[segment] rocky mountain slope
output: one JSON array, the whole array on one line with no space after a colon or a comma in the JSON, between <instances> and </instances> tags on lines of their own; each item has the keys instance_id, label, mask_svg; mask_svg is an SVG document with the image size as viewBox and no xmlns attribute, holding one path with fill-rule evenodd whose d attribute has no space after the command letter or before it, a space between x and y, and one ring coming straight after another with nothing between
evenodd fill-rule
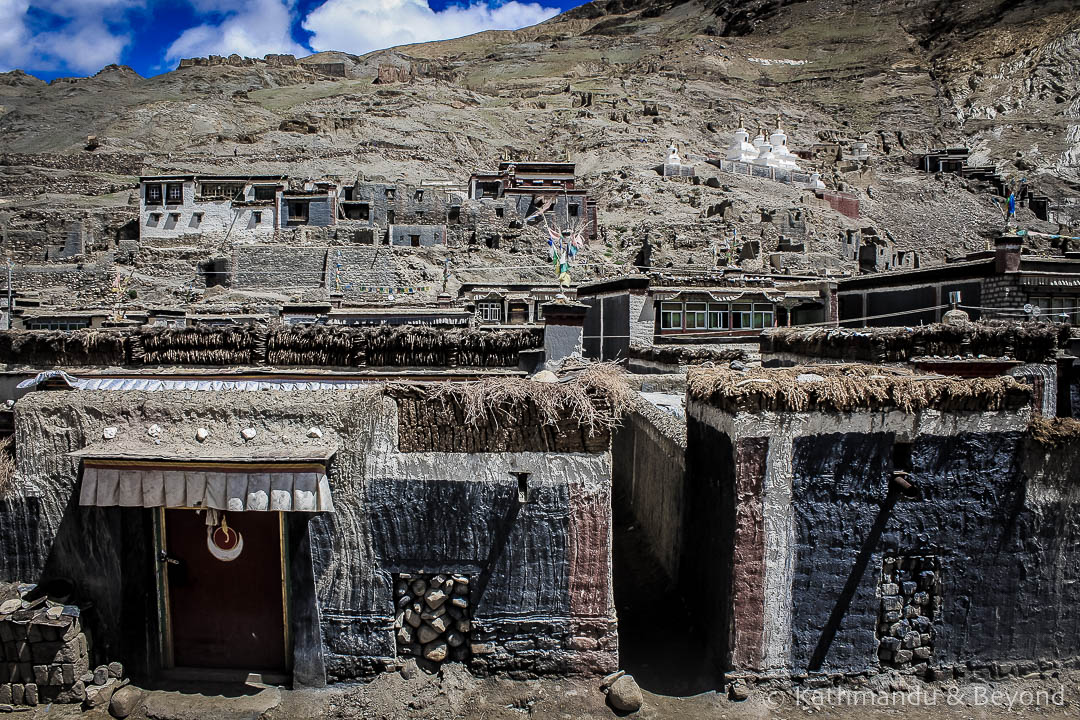
<instances>
[{"instance_id":1,"label":"rocky mountain slope","mask_svg":"<svg viewBox=\"0 0 1080 720\"><path fill-rule=\"evenodd\" d=\"M809 254L838 254L840 233L866 227L921 255L924 265L985 246L1003 225L986 187L957 177L918 173L912 158L931 147L967 145L976 164L995 164L1012 183L1023 178L1056 203L1080 196L1080 8L1068 0L597 0L531 28L398 48L361 57L326 52L289 67L264 63L186 67L148 79L113 65L92 77L43 83L18 71L0 76L0 230L21 227L74 211L98 223L105 252L130 206L134 174L159 170L261 173L459 180L506 157L572 158L598 199L605 232L588 252L595 265L580 269L578 280L626 270L648 239L654 264L700 264L733 228L775 250L781 234L797 235ZM698 173L718 181L699 185L665 182L655 172L672 140L689 156L722 155L740 118L770 128L780 114L792 149L810 149L814 144L867 142L873 156L865 163L840 162L826 152L807 162L830 185L859 194L862 216L855 220L815 203L800 188L727 174L698 161ZM468 266L525 264L505 251L479 251ZM305 63L344 61L348 77L328 80ZM798 210L803 224L780 228L768 219ZM400 83L376 84L380 67L398 67ZM1057 232L1023 210L1021 225ZM542 242L522 246L540 264L544 259ZM85 151L87 135L96 135L102 146Z\"/></svg>"}]
</instances>

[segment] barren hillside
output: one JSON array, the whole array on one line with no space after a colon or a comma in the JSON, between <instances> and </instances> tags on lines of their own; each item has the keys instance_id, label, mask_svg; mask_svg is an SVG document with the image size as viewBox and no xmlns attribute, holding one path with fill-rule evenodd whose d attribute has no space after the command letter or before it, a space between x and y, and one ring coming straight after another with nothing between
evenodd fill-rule
<instances>
[{"instance_id":1,"label":"barren hillside","mask_svg":"<svg viewBox=\"0 0 1080 720\"><path fill-rule=\"evenodd\" d=\"M114 65L89 78L43 82L18 72L0 75L0 230L55 226L74 213L99 228L98 252L108 252L132 215L134 176L141 172L182 170L253 174L467 180L469 173L506 157L571 158L598 199L604 232L588 251L595 265L580 269L575 280L622 271L648 241L654 265L702 263L715 242L737 229L772 251L783 234L804 242L808 267L824 268L843 231L867 228L921 254L923 265L984 246L1003 224L985 186L955 177L918 173L912 159L927 148L967 145L976 164L995 164L1012 183L1022 178L1056 203L1080 197L1080 9L1070 0L707 0L612 0L593 2L532 28L398 48L359 57L327 52L301 62L345 61L347 78L326 79L303 68L261 64L184 67L150 79ZM771 128L780 115L793 150L826 143L868 143L870 160L854 164L820 153L803 165L820 171L827 185L859 195L861 216L855 220L813 202L801 188L724 173L698 160L702 184L665 182L656 171L672 141L691 158L724 153L739 118ZM467 265L526 265L521 255L479 250ZM402 82L375 84L381 66L401 67ZM798 210L803 224L779 227L770 217ZM430 273L442 260L418 253L417 271ZM1058 231L1021 209L1022 226ZM520 249L542 264L544 249L538 241ZM88 134L98 137L101 147L84 150Z\"/></svg>"}]
</instances>

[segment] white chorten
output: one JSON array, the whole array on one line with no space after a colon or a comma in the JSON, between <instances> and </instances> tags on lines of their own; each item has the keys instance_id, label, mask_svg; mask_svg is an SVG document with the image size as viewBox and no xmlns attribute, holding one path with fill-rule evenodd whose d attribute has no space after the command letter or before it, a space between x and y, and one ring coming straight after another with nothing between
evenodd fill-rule
<instances>
[{"instance_id":1,"label":"white chorten","mask_svg":"<svg viewBox=\"0 0 1080 720\"><path fill-rule=\"evenodd\" d=\"M762 145L766 143L765 133L761 126L759 121L757 134L753 140L752 144L755 149L760 152Z\"/></svg>"},{"instance_id":2,"label":"white chorten","mask_svg":"<svg viewBox=\"0 0 1080 720\"><path fill-rule=\"evenodd\" d=\"M781 127L780 115L777 115L777 127L770 137L770 143L774 160L773 166L778 168L790 170L800 170L797 163L798 157L791 152L787 146L787 137Z\"/></svg>"},{"instance_id":3,"label":"white chorten","mask_svg":"<svg viewBox=\"0 0 1080 720\"><path fill-rule=\"evenodd\" d=\"M749 141L749 134L740 117L739 126L735 132L734 139L725 156L727 160L736 162L749 163L753 162L758 156L758 151Z\"/></svg>"},{"instance_id":4,"label":"white chorten","mask_svg":"<svg viewBox=\"0 0 1080 720\"><path fill-rule=\"evenodd\" d=\"M825 185L820 178L820 173L815 172L811 174L809 181L804 185L808 189L825 189Z\"/></svg>"},{"instance_id":5,"label":"white chorten","mask_svg":"<svg viewBox=\"0 0 1080 720\"><path fill-rule=\"evenodd\" d=\"M763 141L759 148L759 152L758 157L754 159L753 164L766 167L776 167L776 159L774 155L772 145L767 141Z\"/></svg>"},{"instance_id":6,"label":"white chorten","mask_svg":"<svg viewBox=\"0 0 1080 720\"><path fill-rule=\"evenodd\" d=\"M668 149L668 155L666 161L666 165L681 165L681 159L674 141L673 140Z\"/></svg>"}]
</instances>

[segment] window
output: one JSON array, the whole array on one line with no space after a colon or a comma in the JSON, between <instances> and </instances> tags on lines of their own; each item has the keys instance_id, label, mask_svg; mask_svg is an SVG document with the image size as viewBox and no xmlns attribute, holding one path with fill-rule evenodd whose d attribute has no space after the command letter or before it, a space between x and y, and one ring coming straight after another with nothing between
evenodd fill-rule
<instances>
[{"instance_id":1,"label":"window","mask_svg":"<svg viewBox=\"0 0 1080 720\"><path fill-rule=\"evenodd\" d=\"M368 204L364 203L357 203L344 206L344 212L347 219L365 221L369 220L370 213Z\"/></svg>"},{"instance_id":2,"label":"window","mask_svg":"<svg viewBox=\"0 0 1080 720\"><path fill-rule=\"evenodd\" d=\"M727 317L728 309L726 304L714 304L710 303L708 306L708 329L712 330L719 329L726 329L727 325Z\"/></svg>"},{"instance_id":3,"label":"window","mask_svg":"<svg viewBox=\"0 0 1080 720\"><path fill-rule=\"evenodd\" d=\"M448 215L448 220L452 222L460 222L460 213L461 209L460 206L453 206L449 208Z\"/></svg>"},{"instance_id":4,"label":"window","mask_svg":"<svg viewBox=\"0 0 1080 720\"><path fill-rule=\"evenodd\" d=\"M415 199L418 203L419 202L423 201L424 191L421 189L417 189L415 192Z\"/></svg>"},{"instance_id":5,"label":"window","mask_svg":"<svg viewBox=\"0 0 1080 720\"><path fill-rule=\"evenodd\" d=\"M168 204L182 204L184 199L183 196L183 183L168 183L166 187L166 200Z\"/></svg>"},{"instance_id":6,"label":"window","mask_svg":"<svg viewBox=\"0 0 1080 720\"><path fill-rule=\"evenodd\" d=\"M204 182L200 184L200 197L206 199L238 199L243 197L243 183L227 182Z\"/></svg>"},{"instance_id":7,"label":"window","mask_svg":"<svg viewBox=\"0 0 1080 720\"><path fill-rule=\"evenodd\" d=\"M254 188L254 201L273 201L276 196L276 187L271 185L256 185Z\"/></svg>"},{"instance_id":8,"label":"window","mask_svg":"<svg viewBox=\"0 0 1080 720\"><path fill-rule=\"evenodd\" d=\"M685 306L685 328L688 330L695 330L706 329L706 323L707 307L706 303L687 303Z\"/></svg>"},{"instance_id":9,"label":"window","mask_svg":"<svg viewBox=\"0 0 1080 720\"><path fill-rule=\"evenodd\" d=\"M731 329L735 330L744 329L750 329L752 326L752 305L748 303L744 304L733 304L731 307L730 319L731 317Z\"/></svg>"},{"instance_id":10,"label":"window","mask_svg":"<svg viewBox=\"0 0 1080 720\"><path fill-rule=\"evenodd\" d=\"M753 328L763 328L772 327L774 323L773 305L769 304L755 304L753 307Z\"/></svg>"},{"instance_id":11,"label":"window","mask_svg":"<svg viewBox=\"0 0 1080 720\"><path fill-rule=\"evenodd\" d=\"M262 221L262 211L252 211L252 217L254 224L260 224Z\"/></svg>"},{"instance_id":12,"label":"window","mask_svg":"<svg viewBox=\"0 0 1080 720\"><path fill-rule=\"evenodd\" d=\"M288 222L290 225L295 224L306 224L308 219L308 209L309 203L302 201L290 201L288 204Z\"/></svg>"},{"instance_id":13,"label":"window","mask_svg":"<svg viewBox=\"0 0 1080 720\"><path fill-rule=\"evenodd\" d=\"M500 218L504 217L504 209L501 207L495 209L495 213L496 217Z\"/></svg>"},{"instance_id":14,"label":"window","mask_svg":"<svg viewBox=\"0 0 1080 720\"><path fill-rule=\"evenodd\" d=\"M386 214L387 218L386 222L389 226L395 224L395 210L389 209Z\"/></svg>"},{"instance_id":15,"label":"window","mask_svg":"<svg viewBox=\"0 0 1080 720\"><path fill-rule=\"evenodd\" d=\"M41 319L39 320L28 320L25 325L26 329L31 330L55 330L68 331L89 328L89 320L75 319Z\"/></svg>"},{"instance_id":16,"label":"window","mask_svg":"<svg viewBox=\"0 0 1080 720\"><path fill-rule=\"evenodd\" d=\"M353 201L355 198L355 187L344 187L343 190L343 195L342 199L347 202Z\"/></svg>"},{"instance_id":17,"label":"window","mask_svg":"<svg viewBox=\"0 0 1080 720\"><path fill-rule=\"evenodd\" d=\"M385 191L385 197L387 200L391 200L395 199L395 188L387 188Z\"/></svg>"},{"instance_id":18,"label":"window","mask_svg":"<svg viewBox=\"0 0 1080 720\"><path fill-rule=\"evenodd\" d=\"M163 186L159 183L154 183L145 185L145 201L147 205L159 205L163 204Z\"/></svg>"},{"instance_id":19,"label":"window","mask_svg":"<svg viewBox=\"0 0 1080 720\"><path fill-rule=\"evenodd\" d=\"M1042 312L1048 314L1051 321L1057 323L1065 323L1076 324L1080 314L1077 310L1078 303L1080 303L1080 298L1064 296L1050 298L1049 307L1041 306Z\"/></svg>"},{"instance_id":20,"label":"window","mask_svg":"<svg viewBox=\"0 0 1080 720\"><path fill-rule=\"evenodd\" d=\"M420 247L420 234L410 234L410 245L413 247Z\"/></svg>"},{"instance_id":21,"label":"window","mask_svg":"<svg viewBox=\"0 0 1080 720\"><path fill-rule=\"evenodd\" d=\"M568 207L569 215L572 217L577 217L579 214L579 210L580 206L577 204L570 204Z\"/></svg>"},{"instance_id":22,"label":"window","mask_svg":"<svg viewBox=\"0 0 1080 720\"><path fill-rule=\"evenodd\" d=\"M661 304L661 330L678 329L682 329L683 325L682 320L682 303L668 303L666 302Z\"/></svg>"},{"instance_id":23,"label":"window","mask_svg":"<svg viewBox=\"0 0 1080 720\"><path fill-rule=\"evenodd\" d=\"M497 323L501 321L502 317L502 303L498 301L482 301L477 303L477 315L482 322L486 322Z\"/></svg>"}]
</instances>

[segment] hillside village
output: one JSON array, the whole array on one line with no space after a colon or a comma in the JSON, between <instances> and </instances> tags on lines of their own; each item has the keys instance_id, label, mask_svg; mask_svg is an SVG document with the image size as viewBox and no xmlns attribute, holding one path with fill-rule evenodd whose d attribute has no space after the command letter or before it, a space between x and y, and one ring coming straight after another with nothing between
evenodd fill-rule
<instances>
[{"instance_id":1,"label":"hillside village","mask_svg":"<svg viewBox=\"0 0 1080 720\"><path fill-rule=\"evenodd\" d=\"M0 242L8 263L0 309L0 711L124 718L237 717L682 717L804 714L807 693L976 693L988 683L1041 698L1039 712L1063 718L1078 701L1077 493L1080 401L1080 12L1070 2L908 2L596 0L538 25L368 53L197 57L148 79L121 65L46 83L19 70L0 74Z\"/></svg>"}]
</instances>

